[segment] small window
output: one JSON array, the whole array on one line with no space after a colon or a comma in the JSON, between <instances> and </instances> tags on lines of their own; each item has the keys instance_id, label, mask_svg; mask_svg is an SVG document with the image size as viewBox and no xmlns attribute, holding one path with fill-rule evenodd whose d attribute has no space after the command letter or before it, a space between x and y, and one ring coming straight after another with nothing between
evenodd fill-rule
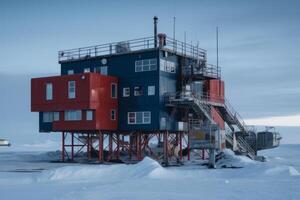
<instances>
[{"instance_id":1,"label":"small window","mask_svg":"<svg viewBox=\"0 0 300 200\"><path fill-rule=\"evenodd\" d=\"M117 98L117 84L116 83L112 83L111 86L111 98Z\"/></svg>"},{"instance_id":2,"label":"small window","mask_svg":"<svg viewBox=\"0 0 300 200\"><path fill-rule=\"evenodd\" d=\"M111 111L111 120L116 120L116 110L114 109L112 110Z\"/></svg>"},{"instance_id":3,"label":"small window","mask_svg":"<svg viewBox=\"0 0 300 200\"><path fill-rule=\"evenodd\" d=\"M66 112L65 110L64 117L65 121L77 121L82 120L82 114L81 110L67 110Z\"/></svg>"},{"instance_id":4,"label":"small window","mask_svg":"<svg viewBox=\"0 0 300 200\"><path fill-rule=\"evenodd\" d=\"M89 73L90 72L90 68L84 68L84 73Z\"/></svg>"},{"instance_id":5,"label":"small window","mask_svg":"<svg viewBox=\"0 0 300 200\"><path fill-rule=\"evenodd\" d=\"M43 122L48 123L53 122L53 112L43 112Z\"/></svg>"},{"instance_id":6,"label":"small window","mask_svg":"<svg viewBox=\"0 0 300 200\"><path fill-rule=\"evenodd\" d=\"M140 86L135 86L134 89L134 96L141 96L143 94L142 87Z\"/></svg>"},{"instance_id":7,"label":"small window","mask_svg":"<svg viewBox=\"0 0 300 200\"><path fill-rule=\"evenodd\" d=\"M68 98L70 99L74 99L76 97L75 90L75 81L69 81L68 84Z\"/></svg>"},{"instance_id":8,"label":"small window","mask_svg":"<svg viewBox=\"0 0 300 200\"><path fill-rule=\"evenodd\" d=\"M47 83L46 86L46 100L52 100L53 98L53 87L52 83Z\"/></svg>"},{"instance_id":9,"label":"small window","mask_svg":"<svg viewBox=\"0 0 300 200\"><path fill-rule=\"evenodd\" d=\"M151 112L147 111L148 112L143 112L143 124L150 124L151 122Z\"/></svg>"},{"instance_id":10,"label":"small window","mask_svg":"<svg viewBox=\"0 0 300 200\"><path fill-rule=\"evenodd\" d=\"M107 75L108 73L108 71L107 66L104 66L100 68L100 73L103 75Z\"/></svg>"},{"instance_id":11,"label":"small window","mask_svg":"<svg viewBox=\"0 0 300 200\"><path fill-rule=\"evenodd\" d=\"M59 112L54 112L53 117L54 122L55 121L59 121L60 119Z\"/></svg>"},{"instance_id":12,"label":"small window","mask_svg":"<svg viewBox=\"0 0 300 200\"><path fill-rule=\"evenodd\" d=\"M136 122L136 117L135 119L136 113L134 112L129 112L128 115L128 124L135 124Z\"/></svg>"},{"instance_id":13,"label":"small window","mask_svg":"<svg viewBox=\"0 0 300 200\"><path fill-rule=\"evenodd\" d=\"M129 97L130 95L130 88L128 87L124 88L123 89L123 97Z\"/></svg>"},{"instance_id":14,"label":"small window","mask_svg":"<svg viewBox=\"0 0 300 200\"><path fill-rule=\"evenodd\" d=\"M74 74L74 70L69 70L68 69L67 74L70 75Z\"/></svg>"},{"instance_id":15,"label":"small window","mask_svg":"<svg viewBox=\"0 0 300 200\"><path fill-rule=\"evenodd\" d=\"M143 112L136 112L136 124L143 124Z\"/></svg>"},{"instance_id":16,"label":"small window","mask_svg":"<svg viewBox=\"0 0 300 200\"><path fill-rule=\"evenodd\" d=\"M148 96L150 96L155 95L155 86L148 86Z\"/></svg>"},{"instance_id":17,"label":"small window","mask_svg":"<svg viewBox=\"0 0 300 200\"><path fill-rule=\"evenodd\" d=\"M86 113L86 120L88 121L92 121L93 119L93 111L91 110L87 110Z\"/></svg>"}]
</instances>

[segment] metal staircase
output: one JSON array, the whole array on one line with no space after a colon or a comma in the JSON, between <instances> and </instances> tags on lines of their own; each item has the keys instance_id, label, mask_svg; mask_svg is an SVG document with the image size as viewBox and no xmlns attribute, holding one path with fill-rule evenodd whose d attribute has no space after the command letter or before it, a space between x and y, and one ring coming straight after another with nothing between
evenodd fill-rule
<instances>
[{"instance_id":1,"label":"metal staircase","mask_svg":"<svg viewBox=\"0 0 300 200\"><path fill-rule=\"evenodd\" d=\"M232 131L233 134L235 131L233 126L235 125L243 134L246 137L249 131L244 121L240 115L234 110L227 99L224 99L224 104L213 104L213 105L219 112L224 121L225 121ZM243 136L238 136L237 138L236 136L237 152L238 152L244 155L246 155L252 159L255 159L256 155L256 154L255 150L254 150ZM234 139L233 141L233 137L230 133L226 132L226 140L233 145Z\"/></svg>"},{"instance_id":2,"label":"metal staircase","mask_svg":"<svg viewBox=\"0 0 300 200\"><path fill-rule=\"evenodd\" d=\"M212 119L211 112L211 105L199 98L198 98L190 92L179 92L175 93L167 93L166 96L166 106L170 106L185 107L192 108L195 112L197 114L202 114L207 120L213 124L215 124L214 120Z\"/></svg>"}]
</instances>

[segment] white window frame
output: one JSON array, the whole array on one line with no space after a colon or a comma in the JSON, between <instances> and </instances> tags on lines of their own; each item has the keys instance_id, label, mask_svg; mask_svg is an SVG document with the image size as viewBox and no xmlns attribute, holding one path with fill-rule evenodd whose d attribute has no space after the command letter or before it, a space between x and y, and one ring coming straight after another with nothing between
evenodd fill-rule
<instances>
[{"instance_id":1,"label":"white window frame","mask_svg":"<svg viewBox=\"0 0 300 200\"><path fill-rule=\"evenodd\" d=\"M124 88L123 89L123 97L130 97L130 87L126 87Z\"/></svg>"},{"instance_id":2,"label":"white window frame","mask_svg":"<svg viewBox=\"0 0 300 200\"><path fill-rule=\"evenodd\" d=\"M127 120L129 125L138 124L151 124L151 112L149 111L140 111L138 112L128 112L127 116ZM137 120L137 115L140 114L142 115L142 119L141 122L138 123ZM134 119L134 122L130 122L131 120L129 119ZM135 115L133 116L135 117L130 117L131 114ZM145 115L149 114L148 115L148 116Z\"/></svg>"},{"instance_id":3,"label":"white window frame","mask_svg":"<svg viewBox=\"0 0 300 200\"><path fill-rule=\"evenodd\" d=\"M71 99L75 99L76 97L76 82L74 81L68 81L68 98ZM70 84L74 83L73 86Z\"/></svg>"},{"instance_id":4,"label":"white window frame","mask_svg":"<svg viewBox=\"0 0 300 200\"><path fill-rule=\"evenodd\" d=\"M87 67L85 68L84 69L84 73L90 73L91 71L92 70L88 67Z\"/></svg>"},{"instance_id":5,"label":"white window frame","mask_svg":"<svg viewBox=\"0 0 300 200\"><path fill-rule=\"evenodd\" d=\"M136 124L136 112L128 112L127 117L128 120L128 124ZM135 117L130 117L131 114L135 115L133 116ZM131 119L134 119L134 122L131 122Z\"/></svg>"},{"instance_id":6,"label":"white window frame","mask_svg":"<svg viewBox=\"0 0 300 200\"><path fill-rule=\"evenodd\" d=\"M111 120L115 121L116 119L116 110L115 109L111 109Z\"/></svg>"},{"instance_id":7,"label":"white window frame","mask_svg":"<svg viewBox=\"0 0 300 200\"><path fill-rule=\"evenodd\" d=\"M117 92L118 94L117 89L117 83L112 83L111 86L111 98L116 99L117 97ZM113 87L115 87L115 90L113 94L113 91Z\"/></svg>"},{"instance_id":8,"label":"white window frame","mask_svg":"<svg viewBox=\"0 0 300 200\"><path fill-rule=\"evenodd\" d=\"M54 112L53 115L53 121L59 121L60 119L60 113L58 112Z\"/></svg>"},{"instance_id":9,"label":"white window frame","mask_svg":"<svg viewBox=\"0 0 300 200\"><path fill-rule=\"evenodd\" d=\"M157 59L155 58L150 58L152 59L147 59L139 60L135 61L135 72L139 72L152 71L156 71L157 69Z\"/></svg>"},{"instance_id":10,"label":"white window frame","mask_svg":"<svg viewBox=\"0 0 300 200\"><path fill-rule=\"evenodd\" d=\"M53 84L51 83L46 83L46 99L47 101L52 100L53 100Z\"/></svg>"},{"instance_id":11,"label":"white window frame","mask_svg":"<svg viewBox=\"0 0 300 200\"><path fill-rule=\"evenodd\" d=\"M74 74L74 70L73 69L69 69L68 71L67 69L67 74L69 75L73 75Z\"/></svg>"},{"instance_id":12,"label":"white window frame","mask_svg":"<svg viewBox=\"0 0 300 200\"><path fill-rule=\"evenodd\" d=\"M142 96L143 94L143 90L142 86L135 86L134 89L134 96Z\"/></svg>"},{"instance_id":13,"label":"white window frame","mask_svg":"<svg viewBox=\"0 0 300 200\"><path fill-rule=\"evenodd\" d=\"M67 121L81 121L82 119L82 111L80 110L66 110L64 113L64 120Z\"/></svg>"},{"instance_id":14,"label":"white window frame","mask_svg":"<svg viewBox=\"0 0 300 200\"><path fill-rule=\"evenodd\" d=\"M93 121L94 117L94 115L93 117L94 113L93 110L87 110L86 113L86 120L89 121Z\"/></svg>"},{"instance_id":15,"label":"white window frame","mask_svg":"<svg viewBox=\"0 0 300 200\"><path fill-rule=\"evenodd\" d=\"M155 92L155 86L151 85L152 86L148 86L148 96L152 96L155 95L156 90Z\"/></svg>"}]
</instances>

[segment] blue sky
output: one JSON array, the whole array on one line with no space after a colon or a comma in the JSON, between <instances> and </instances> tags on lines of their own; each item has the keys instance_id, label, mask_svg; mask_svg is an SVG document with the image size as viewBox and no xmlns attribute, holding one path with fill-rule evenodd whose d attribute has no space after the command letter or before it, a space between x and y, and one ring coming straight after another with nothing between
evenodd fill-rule
<instances>
[{"instance_id":1,"label":"blue sky","mask_svg":"<svg viewBox=\"0 0 300 200\"><path fill-rule=\"evenodd\" d=\"M0 88L3 95L0 106L2 112L0 124L5 136L16 135L15 126L16 119L22 130L34 137L37 130L37 114L29 112L30 98L29 81L31 77L46 75L58 74L60 68L57 61L57 54L58 50L73 48L110 42L130 39L152 35L153 25L152 17L156 14L159 18L158 31L172 36L172 30L173 16L176 16L176 39L183 40L184 32L187 32L187 42L199 42L200 47L208 50L208 59L211 64L216 64L215 37L215 27L220 26L220 54L219 62L222 69L222 75L226 83L226 96L244 118L267 118L277 116L298 116L300 112L300 70L299 65L300 1L262 1L258 0L248 1L134 1L13 1L0 1ZM294 133L297 128L290 129ZM17 118L14 113L19 113Z\"/></svg>"}]
</instances>

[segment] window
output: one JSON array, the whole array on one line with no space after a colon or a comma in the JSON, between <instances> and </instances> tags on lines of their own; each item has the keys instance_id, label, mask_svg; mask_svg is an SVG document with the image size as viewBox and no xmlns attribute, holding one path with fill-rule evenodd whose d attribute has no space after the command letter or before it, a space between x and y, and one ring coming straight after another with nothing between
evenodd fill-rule
<instances>
[{"instance_id":1,"label":"window","mask_svg":"<svg viewBox=\"0 0 300 200\"><path fill-rule=\"evenodd\" d=\"M65 111L64 116L65 121L77 121L82 119L82 114L81 110L67 110L69 111Z\"/></svg>"},{"instance_id":2,"label":"window","mask_svg":"<svg viewBox=\"0 0 300 200\"><path fill-rule=\"evenodd\" d=\"M111 111L111 120L116 120L116 110L114 109L112 110Z\"/></svg>"},{"instance_id":3,"label":"window","mask_svg":"<svg viewBox=\"0 0 300 200\"><path fill-rule=\"evenodd\" d=\"M151 112L149 111L143 111L141 112L128 112L128 124L150 124L151 122Z\"/></svg>"},{"instance_id":4,"label":"window","mask_svg":"<svg viewBox=\"0 0 300 200\"><path fill-rule=\"evenodd\" d=\"M108 73L108 71L107 66L102 66L104 67L100 67L100 73L103 75L107 75Z\"/></svg>"},{"instance_id":5,"label":"window","mask_svg":"<svg viewBox=\"0 0 300 200\"><path fill-rule=\"evenodd\" d=\"M148 96L150 96L155 95L155 86L148 86Z\"/></svg>"},{"instance_id":6,"label":"window","mask_svg":"<svg viewBox=\"0 0 300 200\"><path fill-rule=\"evenodd\" d=\"M93 111L91 110L87 110L86 113L86 120L89 121L93 120Z\"/></svg>"},{"instance_id":7,"label":"window","mask_svg":"<svg viewBox=\"0 0 300 200\"><path fill-rule=\"evenodd\" d=\"M43 112L43 122L47 123L52 122L53 122L53 112Z\"/></svg>"},{"instance_id":8,"label":"window","mask_svg":"<svg viewBox=\"0 0 300 200\"><path fill-rule=\"evenodd\" d=\"M117 84L116 83L112 83L111 86L111 98L117 98Z\"/></svg>"},{"instance_id":9,"label":"window","mask_svg":"<svg viewBox=\"0 0 300 200\"><path fill-rule=\"evenodd\" d=\"M134 89L134 96L141 96L143 94L142 87L140 86L135 86Z\"/></svg>"},{"instance_id":10,"label":"window","mask_svg":"<svg viewBox=\"0 0 300 200\"><path fill-rule=\"evenodd\" d=\"M147 111L148 112L143 112L143 124L150 124L151 122L151 112Z\"/></svg>"},{"instance_id":11,"label":"window","mask_svg":"<svg viewBox=\"0 0 300 200\"><path fill-rule=\"evenodd\" d=\"M158 70L157 69L157 59L155 58L151 59L149 59L139 60L135 62L135 72L152 71Z\"/></svg>"},{"instance_id":12,"label":"window","mask_svg":"<svg viewBox=\"0 0 300 200\"><path fill-rule=\"evenodd\" d=\"M84 68L84 73L89 73L90 72L90 68Z\"/></svg>"},{"instance_id":13,"label":"window","mask_svg":"<svg viewBox=\"0 0 300 200\"><path fill-rule=\"evenodd\" d=\"M123 97L129 97L130 95L130 88L128 87L124 88L123 89Z\"/></svg>"},{"instance_id":14,"label":"window","mask_svg":"<svg viewBox=\"0 0 300 200\"><path fill-rule=\"evenodd\" d=\"M54 122L55 121L59 121L60 118L59 113L60 112L54 112L53 117Z\"/></svg>"},{"instance_id":15,"label":"window","mask_svg":"<svg viewBox=\"0 0 300 200\"><path fill-rule=\"evenodd\" d=\"M128 115L128 124L136 124L136 117L135 119L136 113L134 112L129 112Z\"/></svg>"},{"instance_id":16,"label":"window","mask_svg":"<svg viewBox=\"0 0 300 200\"><path fill-rule=\"evenodd\" d=\"M46 100L52 100L53 98L53 87L52 83L47 83L46 86Z\"/></svg>"},{"instance_id":17,"label":"window","mask_svg":"<svg viewBox=\"0 0 300 200\"><path fill-rule=\"evenodd\" d=\"M160 59L160 70L163 71L171 73L175 73L176 71L176 66L175 62L171 61L163 60L165 59Z\"/></svg>"},{"instance_id":18,"label":"window","mask_svg":"<svg viewBox=\"0 0 300 200\"><path fill-rule=\"evenodd\" d=\"M69 81L68 84L68 98L71 99L72 99L76 97L75 90L75 81Z\"/></svg>"},{"instance_id":19,"label":"window","mask_svg":"<svg viewBox=\"0 0 300 200\"><path fill-rule=\"evenodd\" d=\"M74 74L74 70L69 70L68 69L67 74L70 75Z\"/></svg>"}]
</instances>

